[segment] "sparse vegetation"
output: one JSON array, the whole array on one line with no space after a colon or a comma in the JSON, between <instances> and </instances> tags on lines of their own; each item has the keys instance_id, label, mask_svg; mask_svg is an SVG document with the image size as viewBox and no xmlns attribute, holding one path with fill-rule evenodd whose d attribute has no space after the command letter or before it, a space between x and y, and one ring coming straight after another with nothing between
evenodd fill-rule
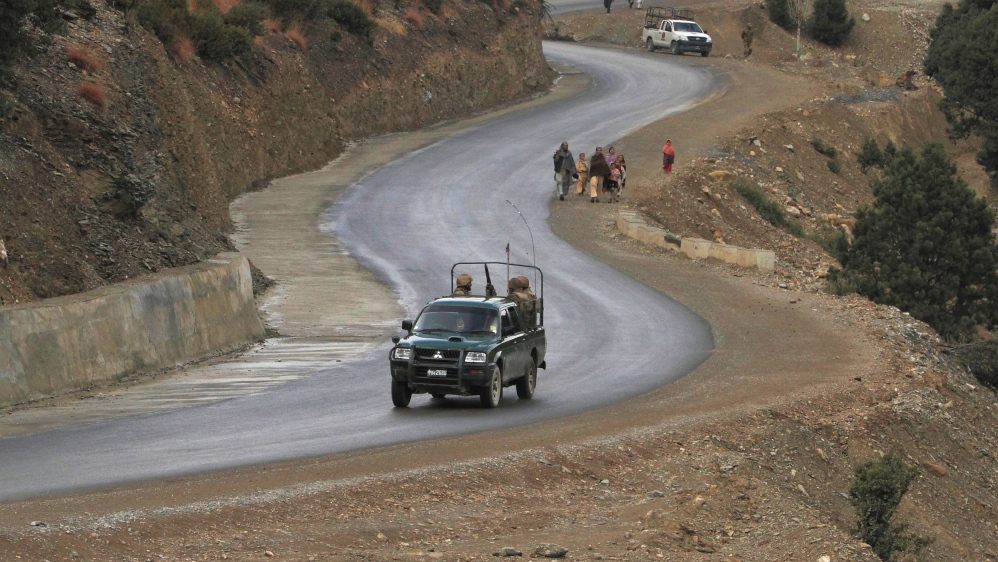
<instances>
[{"instance_id":1,"label":"sparse vegetation","mask_svg":"<svg viewBox=\"0 0 998 562\"><path fill-rule=\"evenodd\" d=\"M837 260L841 260L845 253L849 247L849 241L845 232L840 229L826 226L826 227L814 231L808 234L807 238L813 241L823 248L828 254Z\"/></svg>"},{"instance_id":2,"label":"sparse vegetation","mask_svg":"<svg viewBox=\"0 0 998 562\"><path fill-rule=\"evenodd\" d=\"M423 0L424 5L434 14L439 14L442 7L443 0Z\"/></svg>"},{"instance_id":3,"label":"sparse vegetation","mask_svg":"<svg viewBox=\"0 0 998 562\"><path fill-rule=\"evenodd\" d=\"M341 25L347 32L361 37L368 38L374 26L374 22L360 6L348 0L331 0L327 7L327 13L329 17Z\"/></svg>"},{"instance_id":4,"label":"sparse vegetation","mask_svg":"<svg viewBox=\"0 0 998 562\"><path fill-rule=\"evenodd\" d=\"M959 346L953 348L948 352L957 357L960 361L980 383L994 390L998 390L998 340L987 340Z\"/></svg>"},{"instance_id":5,"label":"sparse vegetation","mask_svg":"<svg viewBox=\"0 0 998 562\"><path fill-rule=\"evenodd\" d=\"M908 524L892 522L897 508L918 474L917 468L905 466L900 454L893 452L881 458L871 460L857 467L850 488L851 501L856 511L858 537L871 546L873 552L886 562L894 560L897 553L916 553L932 542L908 532Z\"/></svg>"},{"instance_id":6,"label":"sparse vegetation","mask_svg":"<svg viewBox=\"0 0 998 562\"><path fill-rule=\"evenodd\" d=\"M424 22L422 17L417 8L413 6L408 8L403 17L404 20L412 25L417 28L422 28Z\"/></svg>"},{"instance_id":7,"label":"sparse vegetation","mask_svg":"<svg viewBox=\"0 0 998 562\"><path fill-rule=\"evenodd\" d=\"M0 71L2 71L25 54L31 54L32 37L28 32L32 27L44 32L48 35L61 33L65 28L65 22L62 18L60 11L66 0L0 0Z\"/></svg>"},{"instance_id":8,"label":"sparse vegetation","mask_svg":"<svg viewBox=\"0 0 998 562\"><path fill-rule=\"evenodd\" d=\"M78 89L78 95L87 101L99 108L104 108L107 102L107 98L106 94L100 86L91 82L84 81L79 84Z\"/></svg>"},{"instance_id":9,"label":"sparse vegetation","mask_svg":"<svg viewBox=\"0 0 998 562\"><path fill-rule=\"evenodd\" d=\"M184 62L188 61L196 52L193 42L190 38L177 34L174 38L174 42L170 47L170 51L179 61Z\"/></svg>"},{"instance_id":10,"label":"sparse vegetation","mask_svg":"<svg viewBox=\"0 0 998 562\"><path fill-rule=\"evenodd\" d=\"M762 190L742 178L736 178L732 183L732 188L755 208L761 217L775 226L782 228L799 237L803 237L805 234L802 226L795 221L788 219L784 210L779 204L767 198Z\"/></svg>"},{"instance_id":11,"label":"sparse vegetation","mask_svg":"<svg viewBox=\"0 0 998 562\"><path fill-rule=\"evenodd\" d=\"M226 24L223 16L216 10L204 10L193 14L191 27L197 52L202 59L209 60L226 60L248 52L252 44L252 34L245 28Z\"/></svg>"},{"instance_id":12,"label":"sparse vegetation","mask_svg":"<svg viewBox=\"0 0 998 562\"><path fill-rule=\"evenodd\" d=\"M103 61L91 54L85 49L81 47L70 46L66 46L65 50L68 60L83 69L91 72L103 68Z\"/></svg>"},{"instance_id":13,"label":"sparse vegetation","mask_svg":"<svg viewBox=\"0 0 998 562\"><path fill-rule=\"evenodd\" d=\"M812 139L811 143L813 147L817 152L826 156L829 158L837 158L837 151L834 146L828 145L824 143L822 139L817 137Z\"/></svg>"},{"instance_id":14,"label":"sparse vegetation","mask_svg":"<svg viewBox=\"0 0 998 562\"><path fill-rule=\"evenodd\" d=\"M874 205L857 211L853 243L841 259L843 269L828 276L836 292L857 292L875 302L895 306L930 324L946 339L971 338L978 326L992 328L998 320L998 250L991 230L996 217L984 199L979 197L959 178L942 145L930 142L924 149L920 158L907 146L890 161L882 179L873 182Z\"/></svg>"},{"instance_id":15,"label":"sparse vegetation","mask_svg":"<svg viewBox=\"0 0 998 562\"><path fill-rule=\"evenodd\" d=\"M284 35L298 46L303 51L307 49L307 41L300 28L297 24L294 24L284 31Z\"/></svg>"},{"instance_id":16,"label":"sparse vegetation","mask_svg":"<svg viewBox=\"0 0 998 562\"><path fill-rule=\"evenodd\" d=\"M324 15L324 5L322 0L264 0L274 16L282 21L286 27L295 21L306 22L313 21Z\"/></svg>"},{"instance_id":17,"label":"sparse vegetation","mask_svg":"<svg viewBox=\"0 0 998 562\"><path fill-rule=\"evenodd\" d=\"M838 174L841 172L841 165L836 158L832 158L826 161L826 165L831 172Z\"/></svg>"},{"instance_id":18,"label":"sparse vegetation","mask_svg":"<svg viewBox=\"0 0 998 562\"><path fill-rule=\"evenodd\" d=\"M809 33L815 39L828 45L835 46L840 45L847 39L855 25L855 18L849 14L844 0L815 0L811 19L808 24Z\"/></svg>"},{"instance_id":19,"label":"sparse vegetation","mask_svg":"<svg viewBox=\"0 0 998 562\"><path fill-rule=\"evenodd\" d=\"M266 5L256 2L251 2L244 4L236 4L231 6L227 11L223 12L223 20L226 25L238 27L246 29L252 36L261 36L266 34L267 29L263 22L270 17L269 10Z\"/></svg>"},{"instance_id":20,"label":"sparse vegetation","mask_svg":"<svg viewBox=\"0 0 998 562\"><path fill-rule=\"evenodd\" d=\"M186 60L191 56L190 45L205 60L226 60L249 52L253 37L266 33L263 21L270 13L265 5L253 2L243 4L232 2L224 3L225 13L221 12L217 3L202 1L192 12L186 0L149 0L138 4L137 15L140 24L153 32L180 61Z\"/></svg>"},{"instance_id":21,"label":"sparse vegetation","mask_svg":"<svg viewBox=\"0 0 998 562\"><path fill-rule=\"evenodd\" d=\"M976 158L991 177L993 184L998 185L998 64L998 37L994 34L998 26L998 11L995 0L962 0L957 8L947 3L938 17L931 35L931 40L924 64L925 74L937 80L944 87L945 95L940 104L956 138L965 138L972 134L980 135L985 141Z\"/></svg>"}]
</instances>

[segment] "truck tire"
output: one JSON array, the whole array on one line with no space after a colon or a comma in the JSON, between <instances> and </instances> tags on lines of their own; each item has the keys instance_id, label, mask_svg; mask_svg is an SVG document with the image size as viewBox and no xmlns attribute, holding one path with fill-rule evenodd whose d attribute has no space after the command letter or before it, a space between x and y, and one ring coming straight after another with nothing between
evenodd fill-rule
<instances>
[{"instance_id":1,"label":"truck tire","mask_svg":"<svg viewBox=\"0 0 998 562\"><path fill-rule=\"evenodd\" d=\"M481 390L480 397L481 404L486 408L494 408L498 406L503 392L501 369L497 366L493 371L489 384Z\"/></svg>"},{"instance_id":2,"label":"truck tire","mask_svg":"<svg viewBox=\"0 0 998 562\"><path fill-rule=\"evenodd\" d=\"M676 41L672 41L670 45L670 53L674 55L680 55L682 54Z\"/></svg>"},{"instance_id":3,"label":"truck tire","mask_svg":"<svg viewBox=\"0 0 998 562\"><path fill-rule=\"evenodd\" d=\"M392 390L391 388L392 399L394 406L400 408L404 408L408 407L412 396L412 392L407 383L402 381L392 380Z\"/></svg>"},{"instance_id":4,"label":"truck tire","mask_svg":"<svg viewBox=\"0 0 998 562\"><path fill-rule=\"evenodd\" d=\"M519 399L524 400L531 399L534 393L536 386L537 366L535 358L531 358L530 369L527 374L516 381L516 392Z\"/></svg>"},{"instance_id":5,"label":"truck tire","mask_svg":"<svg viewBox=\"0 0 998 562\"><path fill-rule=\"evenodd\" d=\"M654 52L656 49L652 37L648 37L645 44L647 52Z\"/></svg>"},{"instance_id":6,"label":"truck tire","mask_svg":"<svg viewBox=\"0 0 998 562\"><path fill-rule=\"evenodd\" d=\"M707 57L709 56L709 52L708 52L704 51L706 52L701 52L701 56L703 57Z\"/></svg>"}]
</instances>

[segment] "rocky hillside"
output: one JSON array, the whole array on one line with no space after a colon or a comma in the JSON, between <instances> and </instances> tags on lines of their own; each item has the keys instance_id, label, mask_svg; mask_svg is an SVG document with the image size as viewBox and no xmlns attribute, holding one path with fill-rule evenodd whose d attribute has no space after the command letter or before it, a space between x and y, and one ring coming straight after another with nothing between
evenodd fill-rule
<instances>
[{"instance_id":1,"label":"rocky hillside","mask_svg":"<svg viewBox=\"0 0 998 562\"><path fill-rule=\"evenodd\" d=\"M497 3L445 1L436 14L417 4L364 2L375 25L369 38L347 32L331 19L285 28L273 25L253 43L249 54L223 62L205 62L181 43L168 46L138 23L135 9L121 11L94 0L92 12L68 13L69 31L44 43L0 84L0 235L10 258L0 262L0 306L78 292L166 268L198 262L230 247L228 203L233 197L279 176L315 168L334 158L351 139L403 130L470 113L528 95L545 87L549 80L539 41L539 3L529 0Z\"/></svg>"}]
</instances>

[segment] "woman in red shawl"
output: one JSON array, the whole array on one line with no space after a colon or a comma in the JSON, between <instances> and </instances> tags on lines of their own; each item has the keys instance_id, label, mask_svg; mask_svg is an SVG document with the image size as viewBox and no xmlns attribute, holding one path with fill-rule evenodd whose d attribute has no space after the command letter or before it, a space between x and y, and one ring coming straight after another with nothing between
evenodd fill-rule
<instances>
[{"instance_id":1,"label":"woman in red shawl","mask_svg":"<svg viewBox=\"0 0 998 562\"><path fill-rule=\"evenodd\" d=\"M672 142L671 140L667 140L662 150L663 154L663 170L667 173L671 173L675 158L675 154Z\"/></svg>"}]
</instances>

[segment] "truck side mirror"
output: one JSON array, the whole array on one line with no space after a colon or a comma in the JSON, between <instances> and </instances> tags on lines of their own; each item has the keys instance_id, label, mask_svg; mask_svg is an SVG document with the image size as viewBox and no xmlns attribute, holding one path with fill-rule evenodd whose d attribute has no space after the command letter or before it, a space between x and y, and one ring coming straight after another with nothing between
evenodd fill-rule
<instances>
[{"instance_id":1,"label":"truck side mirror","mask_svg":"<svg viewBox=\"0 0 998 562\"><path fill-rule=\"evenodd\" d=\"M394 336L390 339L393 343L394 344L398 344L400 340L400 337L398 336Z\"/></svg>"},{"instance_id":2,"label":"truck side mirror","mask_svg":"<svg viewBox=\"0 0 998 562\"><path fill-rule=\"evenodd\" d=\"M403 320L401 324L402 329L407 331L407 332L412 330L413 324L411 320Z\"/></svg>"}]
</instances>

